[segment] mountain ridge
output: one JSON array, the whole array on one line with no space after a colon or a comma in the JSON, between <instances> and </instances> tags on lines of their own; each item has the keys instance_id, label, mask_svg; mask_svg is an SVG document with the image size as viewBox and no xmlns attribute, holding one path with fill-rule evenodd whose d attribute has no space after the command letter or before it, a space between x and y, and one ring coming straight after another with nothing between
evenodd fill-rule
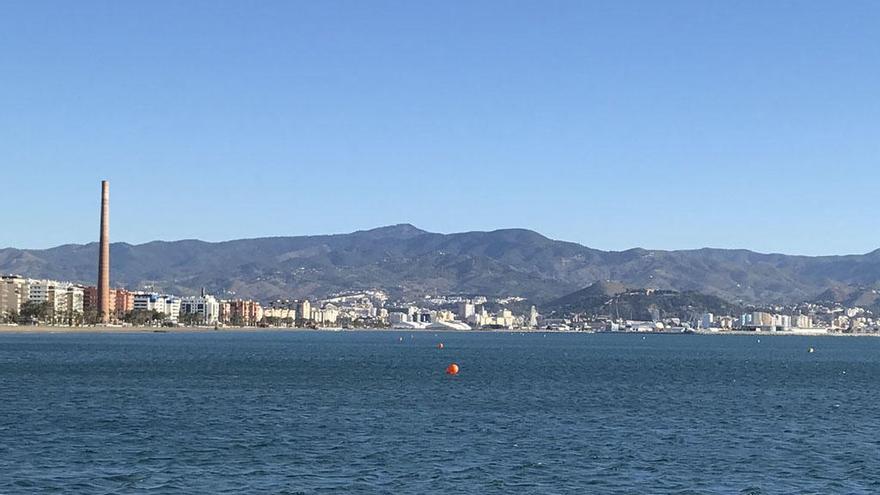
<instances>
[{"instance_id":1,"label":"mountain ridge","mask_svg":"<svg viewBox=\"0 0 880 495\"><path fill-rule=\"evenodd\" d=\"M814 298L835 285L870 286L880 281L880 249L861 255L806 256L756 252L743 249L702 248L693 250L658 250L635 248L622 251L603 251L572 242L555 240L531 230L514 228L445 234L429 232L409 224L399 224L348 233L311 236L276 236L215 242L192 239L132 244L121 242L111 244L111 273L113 284L135 289L147 286L184 295L195 293L203 286L216 293L267 299L321 296L348 289L380 288L407 297L427 293L485 293L489 295L521 295L544 303L604 280L616 280L629 286L705 293L734 302L757 303L797 302ZM40 250L8 248L0 249L0 271L38 278L54 278L88 284L95 283L98 243L64 245Z\"/></svg>"}]
</instances>

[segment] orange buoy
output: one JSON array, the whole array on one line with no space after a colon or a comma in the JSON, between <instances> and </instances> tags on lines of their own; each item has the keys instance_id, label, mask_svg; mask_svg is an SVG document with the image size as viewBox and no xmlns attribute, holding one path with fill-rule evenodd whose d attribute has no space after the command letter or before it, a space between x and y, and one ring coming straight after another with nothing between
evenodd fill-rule
<instances>
[{"instance_id":1,"label":"orange buoy","mask_svg":"<svg viewBox=\"0 0 880 495\"><path fill-rule=\"evenodd\" d=\"M446 369L446 374L451 375L456 375L458 374L460 369L458 365L454 363L451 363Z\"/></svg>"},{"instance_id":2,"label":"orange buoy","mask_svg":"<svg viewBox=\"0 0 880 495\"><path fill-rule=\"evenodd\" d=\"M442 349L444 348L444 344L443 343L439 343L437 346L438 349Z\"/></svg>"}]
</instances>

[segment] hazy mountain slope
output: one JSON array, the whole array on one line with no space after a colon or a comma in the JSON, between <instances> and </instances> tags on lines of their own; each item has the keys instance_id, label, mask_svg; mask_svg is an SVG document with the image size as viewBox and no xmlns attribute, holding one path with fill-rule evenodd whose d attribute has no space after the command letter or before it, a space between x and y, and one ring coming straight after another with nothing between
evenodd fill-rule
<instances>
[{"instance_id":1,"label":"hazy mountain slope","mask_svg":"<svg viewBox=\"0 0 880 495\"><path fill-rule=\"evenodd\" d=\"M880 290L876 287L868 287L848 285L835 285L817 296L813 302L828 304L839 304L846 307L860 307L874 311L880 311Z\"/></svg>"},{"instance_id":2,"label":"hazy mountain slope","mask_svg":"<svg viewBox=\"0 0 880 495\"><path fill-rule=\"evenodd\" d=\"M193 293L203 286L216 293L234 292L242 296L264 298L314 296L351 288L383 288L399 294L463 292L496 295L522 295L547 302L600 280L616 280L633 287L697 291L732 301L759 302L799 301L812 298L835 285L872 286L880 280L880 253L834 257L811 257L756 253L744 250L707 249L683 251L660 251L635 249L619 252L605 252L566 242L551 240L535 232L519 229L448 234L427 233L408 224L338 235L260 238L214 243L192 240L131 245L117 242L111 246L112 283L133 288L150 286L183 294ZM96 276L97 243L85 245L67 245L44 250L0 249L0 272L93 283Z\"/></svg>"},{"instance_id":3,"label":"hazy mountain slope","mask_svg":"<svg viewBox=\"0 0 880 495\"><path fill-rule=\"evenodd\" d=\"M628 289L622 284L614 282L598 282L585 288L549 302L542 306L543 314L556 315L582 314L592 316L607 316L615 318L620 317L629 319L650 320L655 315L661 318L670 317L693 319L706 312L718 314L737 314L743 309L718 297L691 291Z\"/></svg>"}]
</instances>

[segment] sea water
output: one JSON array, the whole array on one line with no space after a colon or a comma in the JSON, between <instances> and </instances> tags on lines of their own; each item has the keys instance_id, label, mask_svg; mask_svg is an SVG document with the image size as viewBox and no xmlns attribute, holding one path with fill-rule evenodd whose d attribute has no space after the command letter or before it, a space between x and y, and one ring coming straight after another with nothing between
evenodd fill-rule
<instances>
[{"instance_id":1,"label":"sea water","mask_svg":"<svg viewBox=\"0 0 880 495\"><path fill-rule=\"evenodd\" d=\"M714 493L880 493L880 338L709 336L690 335L347 332L225 332L130 334L0 334L0 493L405 493L420 494L487 493L705 494ZM460 375L450 377L443 372L452 361L461 365Z\"/></svg>"}]
</instances>

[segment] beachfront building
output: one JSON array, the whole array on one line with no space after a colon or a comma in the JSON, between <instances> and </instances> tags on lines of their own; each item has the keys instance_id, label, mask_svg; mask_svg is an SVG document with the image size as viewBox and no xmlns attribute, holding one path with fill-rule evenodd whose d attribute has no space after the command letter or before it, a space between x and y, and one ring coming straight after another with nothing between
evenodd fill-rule
<instances>
[{"instance_id":1,"label":"beachfront building","mask_svg":"<svg viewBox=\"0 0 880 495\"><path fill-rule=\"evenodd\" d=\"M462 321L466 321L470 318L475 314L475 305L469 301L467 301L458 303L458 316Z\"/></svg>"},{"instance_id":2,"label":"beachfront building","mask_svg":"<svg viewBox=\"0 0 880 495\"><path fill-rule=\"evenodd\" d=\"M538 319L540 315L537 311L536 306L532 305L529 312L527 324L528 328L536 328L538 325Z\"/></svg>"},{"instance_id":3,"label":"beachfront building","mask_svg":"<svg viewBox=\"0 0 880 495\"><path fill-rule=\"evenodd\" d=\"M792 325L792 320L791 316L787 315L773 315L773 323L776 331L787 331L791 329Z\"/></svg>"},{"instance_id":4,"label":"beachfront building","mask_svg":"<svg viewBox=\"0 0 880 495\"><path fill-rule=\"evenodd\" d=\"M263 308L263 319L271 319L280 322L294 323L296 319L296 310L293 308L273 304L269 307Z\"/></svg>"},{"instance_id":5,"label":"beachfront building","mask_svg":"<svg viewBox=\"0 0 880 495\"><path fill-rule=\"evenodd\" d=\"M155 311L164 315L166 320L173 323L177 323L179 318L181 303L180 299L170 295L147 292L138 292L133 294L133 311Z\"/></svg>"},{"instance_id":6,"label":"beachfront building","mask_svg":"<svg viewBox=\"0 0 880 495\"><path fill-rule=\"evenodd\" d=\"M48 303L51 310L53 323L75 324L83 312L83 289L70 283L50 280L28 280L28 301L39 303Z\"/></svg>"},{"instance_id":7,"label":"beachfront building","mask_svg":"<svg viewBox=\"0 0 880 495\"><path fill-rule=\"evenodd\" d=\"M698 328L706 330L713 328L715 324L715 318L714 314L709 312L702 315L699 322Z\"/></svg>"},{"instance_id":8,"label":"beachfront building","mask_svg":"<svg viewBox=\"0 0 880 495\"><path fill-rule=\"evenodd\" d=\"M525 318L514 316L510 310L504 309L493 315L488 313L483 307L478 311L467 319L467 323L476 328L483 327L501 329L511 329L521 327L525 322Z\"/></svg>"},{"instance_id":9,"label":"beachfront building","mask_svg":"<svg viewBox=\"0 0 880 495\"><path fill-rule=\"evenodd\" d=\"M111 299L113 303L111 307L115 312L116 319L120 321L129 313L134 310L134 293L125 289L111 289Z\"/></svg>"},{"instance_id":10,"label":"beachfront building","mask_svg":"<svg viewBox=\"0 0 880 495\"><path fill-rule=\"evenodd\" d=\"M28 299L28 294L27 279L12 275L0 277L0 320L10 319L15 317L19 314L21 306Z\"/></svg>"},{"instance_id":11,"label":"beachfront building","mask_svg":"<svg viewBox=\"0 0 880 495\"><path fill-rule=\"evenodd\" d=\"M57 285L52 302L53 302L53 312L56 323L71 325L81 325L83 322L83 291L81 286L67 283Z\"/></svg>"},{"instance_id":12,"label":"beachfront building","mask_svg":"<svg viewBox=\"0 0 880 495\"><path fill-rule=\"evenodd\" d=\"M259 324L263 317L263 310L259 302L248 300L229 300L224 301L220 304L219 321L224 324L235 326L255 326Z\"/></svg>"},{"instance_id":13,"label":"beachfront building","mask_svg":"<svg viewBox=\"0 0 880 495\"><path fill-rule=\"evenodd\" d=\"M751 322L751 327L757 330L772 331L774 327L774 322L773 315L765 312L756 311L752 313Z\"/></svg>"},{"instance_id":14,"label":"beachfront building","mask_svg":"<svg viewBox=\"0 0 880 495\"><path fill-rule=\"evenodd\" d=\"M312 312L311 303L307 300L303 300L296 303L296 313L299 317L302 322L306 322L311 320L312 316Z\"/></svg>"},{"instance_id":15,"label":"beachfront building","mask_svg":"<svg viewBox=\"0 0 880 495\"><path fill-rule=\"evenodd\" d=\"M311 321L316 324L321 325L332 325L336 323L339 315L339 309L334 305L328 304L323 308L311 308Z\"/></svg>"},{"instance_id":16,"label":"beachfront building","mask_svg":"<svg viewBox=\"0 0 880 495\"><path fill-rule=\"evenodd\" d=\"M295 301L285 300L277 300L268 304L263 310L263 315L264 323L271 325L284 325L289 326L295 323L297 314L296 309L297 305Z\"/></svg>"},{"instance_id":17,"label":"beachfront building","mask_svg":"<svg viewBox=\"0 0 880 495\"><path fill-rule=\"evenodd\" d=\"M134 307L134 293L124 289L109 289L109 305L111 309L111 321L121 321L127 313L133 311ZM96 286L88 286L83 288L83 305L85 313L97 315L98 311L98 291Z\"/></svg>"},{"instance_id":18,"label":"beachfront building","mask_svg":"<svg viewBox=\"0 0 880 495\"><path fill-rule=\"evenodd\" d=\"M71 283L48 280L25 279L20 277L3 277L2 292L3 305L2 312L7 315L18 314L26 303L45 304L48 315L45 319L44 323L52 323L72 325L81 324L83 312L83 292L82 288Z\"/></svg>"},{"instance_id":19,"label":"beachfront building","mask_svg":"<svg viewBox=\"0 0 880 495\"><path fill-rule=\"evenodd\" d=\"M716 319L717 327L723 330L731 330L734 328L735 318L731 316L721 316Z\"/></svg>"},{"instance_id":20,"label":"beachfront building","mask_svg":"<svg viewBox=\"0 0 880 495\"><path fill-rule=\"evenodd\" d=\"M779 314L774 314L761 311L756 311L741 316L740 321L740 328L744 330L766 331L770 332L777 331L789 331L799 323L789 315ZM811 323L807 321L801 321L804 323Z\"/></svg>"},{"instance_id":21,"label":"beachfront building","mask_svg":"<svg viewBox=\"0 0 880 495\"><path fill-rule=\"evenodd\" d=\"M813 328L813 324L811 316L800 314L792 318L792 323L795 328L804 329L808 329Z\"/></svg>"},{"instance_id":22,"label":"beachfront building","mask_svg":"<svg viewBox=\"0 0 880 495\"><path fill-rule=\"evenodd\" d=\"M389 312L388 321L392 328L403 329L425 329L429 324L420 322L413 318L411 313L400 311Z\"/></svg>"},{"instance_id":23,"label":"beachfront building","mask_svg":"<svg viewBox=\"0 0 880 495\"><path fill-rule=\"evenodd\" d=\"M186 315L194 315L200 324L213 325L219 323L220 311L220 302L213 296L203 293L199 296L181 298L180 313Z\"/></svg>"}]
</instances>

